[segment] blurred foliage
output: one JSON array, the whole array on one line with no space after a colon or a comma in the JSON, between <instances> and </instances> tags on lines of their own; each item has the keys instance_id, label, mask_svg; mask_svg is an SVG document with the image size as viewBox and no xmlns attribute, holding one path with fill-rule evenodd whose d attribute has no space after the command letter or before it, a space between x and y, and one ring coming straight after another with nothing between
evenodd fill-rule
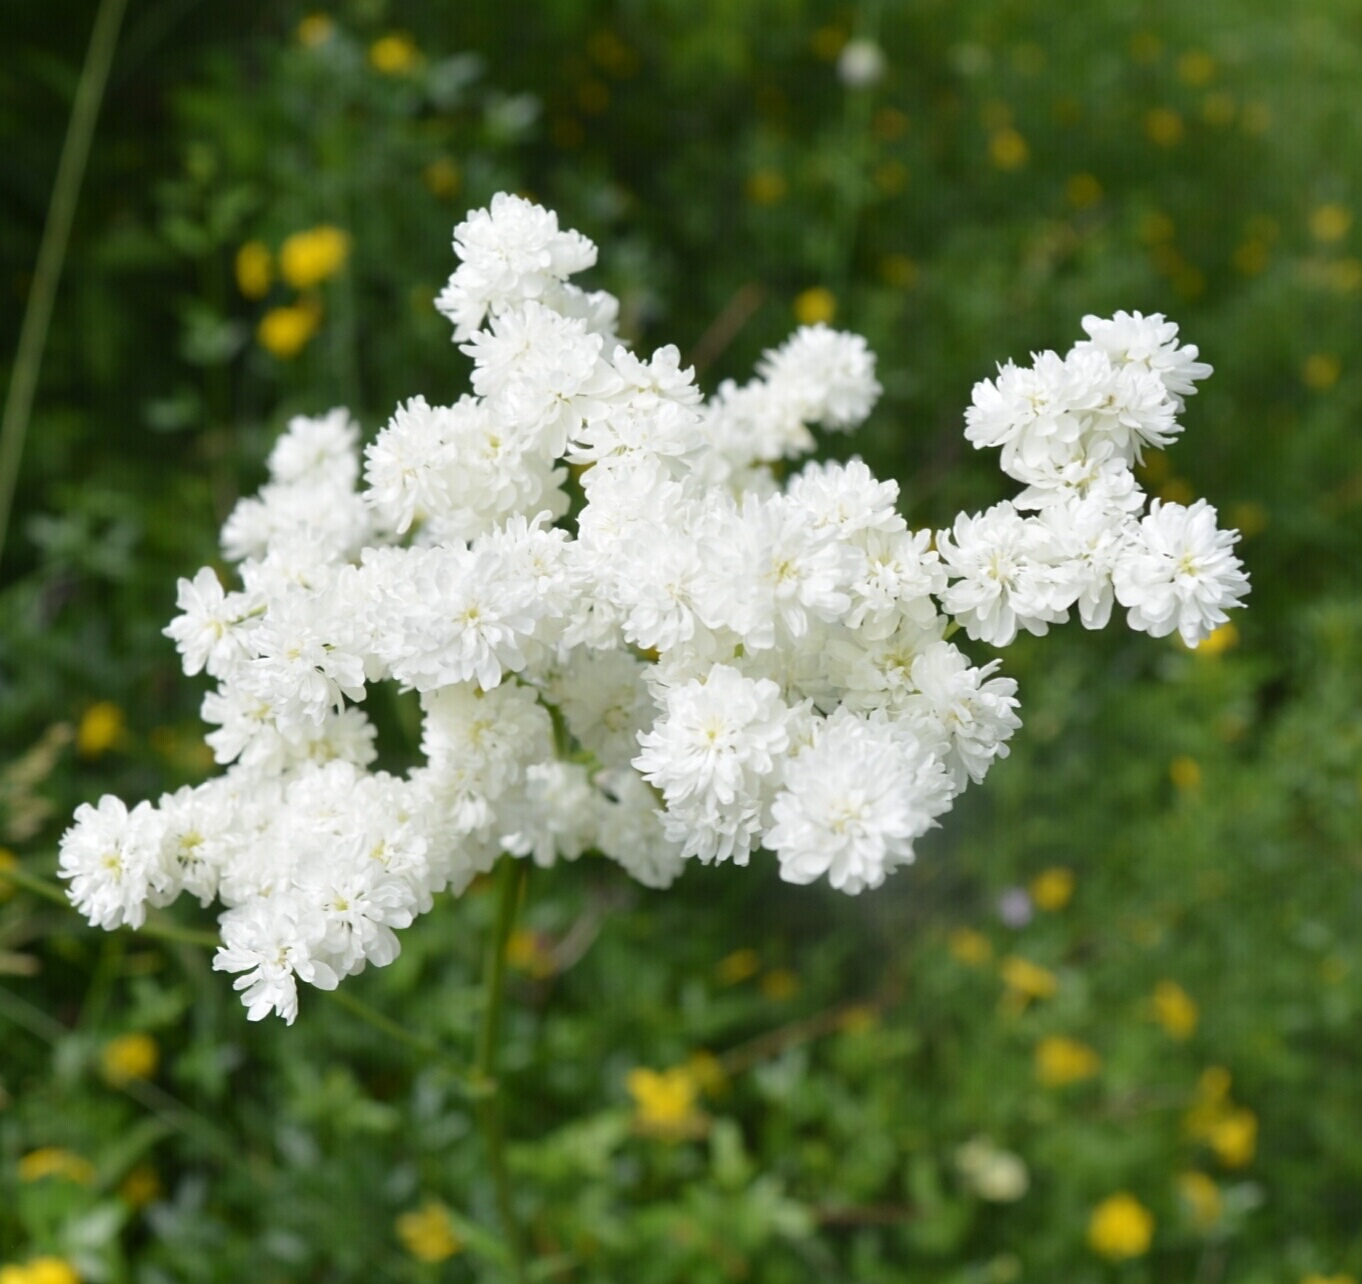
<instances>
[{"instance_id":1,"label":"blurred foliage","mask_svg":"<svg viewBox=\"0 0 1362 1284\"><path fill-rule=\"evenodd\" d=\"M1141 636L1065 631L1009 650L1027 721L1012 755L887 887L857 900L781 885L770 868L695 870L665 896L625 885L592 864L535 875L512 952L516 982L505 1056L519 1206L548 1279L584 1281L1154 1281L1340 1284L1362 1277L1362 1088L1353 1072L1361 990L1362 802L1362 126L1352 105L1362 74L1362 11L1353 0L1224 7L929 0L546 0L439 6L406 0L202 7L162 0L132 8L77 220L0 587L0 1023L0 1257L16 1280L167 1281L496 1279L500 1252L484 1158L454 1075L311 991L297 1028L252 1027L198 945L94 932L2 878L5 867L48 874L65 815L102 791L149 796L206 774L195 704L163 637L178 577L215 558L214 533L286 415L348 403L374 431L402 396L454 397L467 370L429 301L451 268L450 226L501 187L530 192L602 245L592 282L621 296L626 333L641 347L676 341L711 388L816 314L869 337L887 394L853 449L902 483L910 521L935 525L1006 494L992 461L965 450L960 417L972 384L1009 356L1073 342L1085 312L1165 311L1218 371L1188 410L1186 435L1144 478L1168 499L1205 493L1241 531L1255 592L1235 629L1195 655ZM16 14L1 80L0 352L11 354L92 4ZM490 897L473 892L407 931L398 962L351 987L375 1008L467 1060ZM883 76L847 85L852 37L879 43Z\"/></svg>"}]
</instances>

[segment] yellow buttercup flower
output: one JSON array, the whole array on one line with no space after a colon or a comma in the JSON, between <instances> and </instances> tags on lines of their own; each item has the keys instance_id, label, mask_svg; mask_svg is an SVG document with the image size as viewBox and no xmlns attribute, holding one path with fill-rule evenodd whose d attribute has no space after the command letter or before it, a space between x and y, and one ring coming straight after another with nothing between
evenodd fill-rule
<instances>
[{"instance_id":1,"label":"yellow buttercup flower","mask_svg":"<svg viewBox=\"0 0 1362 1284\"><path fill-rule=\"evenodd\" d=\"M718 980L723 984L728 985L736 984L748 979L760 969L760 957L756 950L749 947L744 947L726 956L717 964L715 969Z\"/></svg>"},{"instance_id":2,"label":"yellow buttercup flower","mask_svg":"<svg viewBox=\"0 0 1362 1284\"><path fill-rule=\"evenodd\" d=\"M404 33L392 33L378 39L369 47L369 63L382 74L399 75L409 71L420 61L420 52L412 39Z\"/></svg>"},{"instance_id":3,"label":"yellow buttercup flower","mask_svg":"<svg viewBox=\"0 0 1362 1284\"><path fill-rule=\"evenodd\" d=\"M349 253L351 239L347 233L331 225L319 225L312 228L292 234L283 243L279 251L279 269L282 276L293 287L301 290L313 287L336 273L343 265Z\"/></svg>"},{"instance_id":4,"label":"yellow buttercup flower","mask_svg":"<svg viewBox=\"0 0 1362 1284\"><path fill-rule=\"evenodd\" d=\"M1313 1273L1301 1279L1301 1284L1357 1284L1356 1278L1349 1274L1342 1274L1326 1276Z\"/></svg>"},{"instance_id":5,"label":"yellow buttercup flower","mask_svg":"<svg viewBox=\"0 0 1362 1284\"><path fill-rule=\"evenodd\" d=\"M462 175L458 166L450 157L439 157L425 165L422 174L423 181L428 190L434 195L441 198L453 196L460 188Z\"/></svg>"},{"instance_id":6,"label":"yellow buttercup flower","mask_svg":"<svg viewBox=\"0 0 1362 1284\"><path fill-rule=\"evenodd\" d=\"M101 1050L101 1070L104 1077L111 1085L120 1086L134 1080L151 1078L154 1074L159 1062L159 1049L157 1043L150 1035L138 1031L111 1039Z\"/></svg>"},{"instance_id":7,"label":"yellow buttercup flower","mask_svg":"<svg viewBox=\"0 0 1362 1284\"><path fill-rule=\"evenodd\" d=\"M776 968L763 975L760 981L760 988L764 997L773 1002L782 1002L793 998L801 988L798 976L787 968Z\"/></svg>"},{"instance_id":8,"label":"yellow buttercup flower","mask_svg":"<svg viewBox=\"0 0 1362 1284\"><path fill-rule=\"evenodd\" d=\"M837 301L835 295L827 288L819 286L802 291L794 300L794 311L797 321L802 325L812 325L832 322L837 310Z\"/></svg>"},{"instance_id":9,"label":"yellow buttercup flower","mask_svg":"<svg viewBox=\"0 0 1362 1284\"><path fill-rule=\"evenodd\" d=\"M556 963L547 939L537 932L522 927L513 931L507 939L506 958L508 965L537 979L545 979L556 971Z\"/></svg>"},{"instance_id":10,"label":"yellow buttercup flower","mask_svg":"<svg viewBox=\"0 0 1362 1284\"><path fill-rule=\"evenodd\" d=\"M696 1107L700 1085L687 1067L676 1067L660 1072L640 1067L631 1071L626 1079L626 1089L634 1100L636 1108L634 1124L637 1131L646 1135L672 1140L704 1134L708 1122Z\"/></svg>"},{"instance_id":11,"label":"yellow buttercup flower","mask_svg":"<svg viewBox=\"0 0 1362 1284\"><path fill-rule=\"evenodd\" d=\"M328 14L318 12L307 15L300 22L295 32L296 40L305 47L314 48L325 43L330 39L334 31L334 23Z\"/></svg>"},{"instance_id":12,"label":"yellow buttercup flower","mask_svg":"<svg viewBox=\"0 0 1362 1284\"><path fill-rule=\"evenodd\" d=\"M997 168L1004 171L1014 171L1024 166L1029 159L1029 146L1023 136L1015 128L1005 127L994 132L990 137L988 151L990 161Z\"/></svg>"},{"instance_id":13,"label":"yellow buttercup flower","mask_svg":"<svg viewBox=\"0 0 1362 1284\"><path fill-rule=\"evenodd\" d=\"M1340 241L1345 237L1350 229L1353 219L1351 211L1341 204L1329 203L1320 206L1311 213L1309 223L1311 233L1316 239L1328 243Z\"/></svg>"},{"instance_id":14,"label":"yellow buttercup flower","mask_svg":"<svg viewBox=\"0 0 1362 1284\"><path fill-rule=\"evenodd\" d=\"M1163 147L1172 147L1181 142L1185 131L1183 120L1177 112L1168 108L1155 108L1146 113L1144 120L1145 133L1151 142Z\"/></svg>"},{"instance_id":15,"label":"yellow buttercup flower","mask_svg":"<svg viewBox=\"0 0 1362 1284\"><path fill-rule=\"evenodd\" d=\"M1324 391L1336 385L1342 371L1342 366L1338 356L1326 353L1317 353L1308 357L1302 367L1302 380L1308 388L1314 391Z\"/></svg>"},{"instance_id":16,"label":"yellow buttercup flower","mask_svg":"<svg viewBox=\"0 0 1362 1284\"><path fill-rule=\"evenodd\" d=\"M1185 1039L1195 1031L1199 1017L1198 1005L1179 984L1169 980L1162 980L1156 985L1152 1000L1154 1018L1172 1038Z\"/></svg>"},{"instance_id":17,"label":"yellow buttercup flower","mask_svg":"<svg viewBox=\"0 0 1362 1284\"><path fill-rule=\"evenodd\" d=\"M140 1208L158 1199L164 1191L157 1170L148 1163L141 1163L130 1170L118 1187L118 1196L134 1208Z\"/></svg>"},{"instance_id":18,"label":"yellow buttercup flower","mask_svg":"<svg viewBox=\"0 0 1362 1284\"><path fill-rule=\"evenodd\" d=\"M9 899L15 894L17 884L4 878L4 871L18 868L19 860L16 854L8 848L0 847L0 904Z\"/></svg>"},{"instance_id":19,"label":"yellow buttercup flower","mask_svg":"<svg viewBox=\"0 0 1362 1284\"><path fill-rule=\"evenodd\" d=\"M1237 645L1239 640L1238 630L1232 622L1227 622L1214 630L1200 642L1194 651L1199 657L1212 658L1219 656Z\"/></svg>"},{"instance_id":20,"label":"yellow buttercup flower","mask_svg":"<svg viewBox=\"0 0 1362 1284\"><path fill-rule=\"evenodd\" d=\"M24 1267L5 1268L19 1273L12 1278L14 1284L81 1284L81 1278L73 1266L64 1259L48 1256L33 1259ZM5 1278L0 1272L0 1284L10 1284Z\"/></svg>"},{"instance_id":21,"label":"yellow buttercup flower","mask_svg":"<svg viewBox=\"0 0 1362 1284\"><path fill-rule=\"evenodd\" d=\"M1207 1174L1190 1169L1177 1175L1177 1189L1192 1224L1198 1229L1204 1230L1212 1228L1219 1220L1222 1209L1222 1198L1218 1184Z\"/></svg>"},{"instance_id":22,"label":"yellow buttercup flower","mask_svg":"<svg viewBox=\"0 0 1362 1284\"><path fill-rule=\"evenodd\" d=\"M80 756L87 758L99 757L113 747L122 735L125 727L125 717L121 707L109 701L100 701L90 706L81 717L76 736L76 748Z\"/></svg>"},{"instance_id":23,"label":"yellow buttercup flower","mask_svg":"<svg viewBox=\"0 0 1362 1284\"><path fill-rule=\"evenodd\" d=\"M1252 1161L1256 1148L1258 1121L1256 1116L1250 1109L1239 1107L1230 1110L1213 1123L1208 1132L1207 1141L1219 1160L1224 1166L1232 1168L1243 1167Z\"/></svg>"},{"instance_id":24,"label":"yellow buttercup flower","mask_svg":"<svg viewBox=\"0 0 1362 1284\"><path fill-rule=\"evenodd\" d=\"M999 970L1008 989L1024 999L1052 997L1056 992L1059 984L1058 977L1052 972L1020 956L1013 955L1003 960Z\"/></svg>"},{"instance_id":25,"label":"yellow buttercup flower","mask_svg":"<svg viewBox=\"0 0 1362 1284\"><path fill-rule=\"evenodd\" d=\"M1152 1241L1155 1223L1152 1214L1131 1194L1123 1191L1110 1196L1093 1209L1088 1228L1088 1243L1095 1252L1111 1260L1122 1260L1140 1256L1147 1252Z\"/></svg>"},{"instance_id":26,"label":"yellow buttercup flower","mask_svg":"<svg viewBox=\"0 0 1362 1284\"><path fill-rule=\"evenodd\" d=\"M1045 869L1032 880L1028 889L1032 901L1037 908L1046 911L1056 911L1064 908L1071 899L1075 884L1075 877L1071 869L1056 866Z\"/></svg>"},{"instance_id":27,"label":"yellow buttercup flower","mask_svg":"<svg viewBox=\"0 0 1362 1284\"><path fill-rule=\"evenodd\" d=\"M436 1263L444 1261L460 1252L463 1246L453 1227L448 1211L440 1202L431 1200L424 1203L420 1209L399 1215L395 1223L397 1236L409 1254L421 1262Z\"/></svg>"},{"instance_id":28,"label":"yellow buttercup flower","mask_svg":"<svg viewBox=\"0 0 1362 1284\"><path fill-rule=\"evenodd\" d=\"M312 337L320 324L321 312L318 306L301 303L297 305L273 308L264 314L257 327L257 338L261 345L278 358L286 360L296 356Z\"/></svg>"},{"instance_id":29,"label":"yellow buttercup flower","mask_svg":"<svg viewBox=\"0 0 1362 1284\"><path fill-rule=\"evenodd\" d=\"M234 262L234 270L238 287L243 296L250 299L260 299L268 292L273 280L273 260L269 248L261 241L254 240L245 243L238 249Z\"/></svg>"},{"instance_id":30,"label":"yellow buttercup flower","mask_svg":"<svg viewBox=\"0 0 1362 1284\"><path fill-rule=\"evenodd\" d=\"M989 961L992 955L992 945L988 938L974 929L963 927L952 931L948 938L947 945L950 953L957 961L969 966L981 966Z\"/></svg>"},{"instance_id":31,"label":"yellow buttercup flower","mask_svg":"<svg viewBox=\"0 0 1362 1284\"><path fill-rule=\"evenodd\" d=\"M1061 1087L1093 1077L1100 1071L1101 1059L1098 1053L1088 1045L1064 1036L1047 1036L1036 1045L1034 1060L1035 1072L1042 1085L1053 1087Z\"/></svg>"},{"instance_id":32,"label":"yellow buttercup flower","mask_svg":"<svg viewBox=\"0 0 1362 1284\"><path fill-rule=\"evenodd\" d=\"M1169 767L1169 777L1175 788L1182 794L1194 793L1200 789L1202 782L1202 770L1195 759L1187 755L1181 755L1173 760Z\"/></svg>"},{"instance_id":33,"label":"yellow buttercup flower","mask_svg":"<svg viewBox=\"0 0 1362 1284\"><path fill-rule=\"evenodd\" d=\"M90 1161L75 1153L59 1147L43 1147L26 1154L19 1159L17 1169L20 1182L34 1182L54 1176L82 1185L92 1185L96 1175L94 1166Z\"/></svg>"}]
</instances>

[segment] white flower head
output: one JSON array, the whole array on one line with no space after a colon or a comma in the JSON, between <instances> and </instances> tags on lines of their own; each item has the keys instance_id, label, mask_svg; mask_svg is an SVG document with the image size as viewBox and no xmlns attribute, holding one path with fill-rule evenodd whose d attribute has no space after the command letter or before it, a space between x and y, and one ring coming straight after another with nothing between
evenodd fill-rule
<instances>
[{"instance_id":1,"label":"white flower head","mask_svg":"<svg viewBox=\"0 0 1362 1284\"><path fill-rule=\"evenodd\" d=\"M1149 514L1132 530L1113 568L1115 598L1127 609L1129 627L1159 637L1178 631L1186 645L1194 647L1228 619L1226 611L1240 605L1250 586L1239 559L1231 551L1239 537L1237 531L1217 529L1215 508L1202 499L1189 506L1153 500Z\"/></svg>"}]
</instances>

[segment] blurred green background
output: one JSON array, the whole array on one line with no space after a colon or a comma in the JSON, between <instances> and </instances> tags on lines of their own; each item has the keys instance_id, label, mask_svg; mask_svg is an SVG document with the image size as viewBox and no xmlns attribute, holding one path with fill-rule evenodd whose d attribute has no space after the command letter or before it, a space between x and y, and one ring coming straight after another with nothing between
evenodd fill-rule
<instances>
[{"instance_id":1,"label":"blurred green background","mask_svg":"<svg viewBox=\"0 0 1362 1284\"><path fill-rule=\"evenodd\" d=\"M1362 114L1362 3L1176 5L1103 0L1070 9L1028 0L501 0L497 3L131 0L76 217L4 552L0 612L0 1282L498 1280L492 1189L469 1111L444 1063L387 1039L312 990L297 1026L252 1025L200 946L100 932L2 877L5 867L47 877L72 807L103 792L149 797L209 773L192 683L159 631L174 612L175 580L214 559L222 517L262 479L264 453L287 415L349 404L372 434L401 397L455 398L468 372L431 300L452 268L451 226L501 188L531 194L602 247L590 284L621 296L624 332L642 350L675 341L710 390L804 322L822 319L870 339L886 394L866 430L828 446L900 479L909 523L937 527L1012 490L961 435L971 387L1005 359L1074 342L1084 313L1165 312L1217 371L1187 408L1185 436L1144 470L1145 487L1172 500L1205 494L1243 535L1250 608L1197 653L1138 634L1067 629L1008 649L1026 724L1008 758L883 890L855 899L781 884L771 867L694 869L669 893L648 892L593 862L533 875L517 936L506 1058L517 1202L546 1279L640 1284L766 1282L1353 1284L1362 1277L1362 945ZM95 4L7 4L0 86L0 359L11 360ZM475 889L407 931L398 963L348 983L365 1001L462 1058L470 1048L490 898Z\"/></svg>"}]
</instances>

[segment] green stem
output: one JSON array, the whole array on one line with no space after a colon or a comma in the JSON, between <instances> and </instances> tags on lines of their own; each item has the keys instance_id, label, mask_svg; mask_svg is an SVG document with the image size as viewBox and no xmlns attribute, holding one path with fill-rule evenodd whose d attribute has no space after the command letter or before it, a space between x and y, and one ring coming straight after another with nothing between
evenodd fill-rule
<instances>
[{"instance_id":1,"label":"green stem","mask_svg":"<svg viewBox=\"0 0 1362 1284\"><path fill-rule=\"evenodd\" d=\"M0 430L0 554L2 558L21 458L67 245L90 148L127 0L101 0L67 129L26 306Z\"/></svg>"},{"instance_id":2,"label":"green stem","mask_svg":"<svg viewBox=\"0 0 1362 1284\"><path fill-rule=\"evenodd\" d=\"M17 865L0 869L0 886L7 882L11 883L24 890L67 908L71 908L67 895L62 888L41 877L30 873Z\"/></svg>"},{"instance_id":3,"label":"green stem","mask_svg":"<svg viewBox=\"0 0 1362 1284\"><path fill-rule=\"evenodd\" d=\"M500 1221L510 1257L512 1278L518 1284L527 1284L526 1260L519 1227L515 1216L505 1155L501 1085L497 1079L497 1058L506 971L506 945L515 918L524 882L525 862L504 855L499 877L498 904L492 935L488 943L484 977L485 1005L475 1048L474 1081L487 1089L486 1095L476 1103L476 1113L487 1147Z\"/></svg>"}]
</instances>

